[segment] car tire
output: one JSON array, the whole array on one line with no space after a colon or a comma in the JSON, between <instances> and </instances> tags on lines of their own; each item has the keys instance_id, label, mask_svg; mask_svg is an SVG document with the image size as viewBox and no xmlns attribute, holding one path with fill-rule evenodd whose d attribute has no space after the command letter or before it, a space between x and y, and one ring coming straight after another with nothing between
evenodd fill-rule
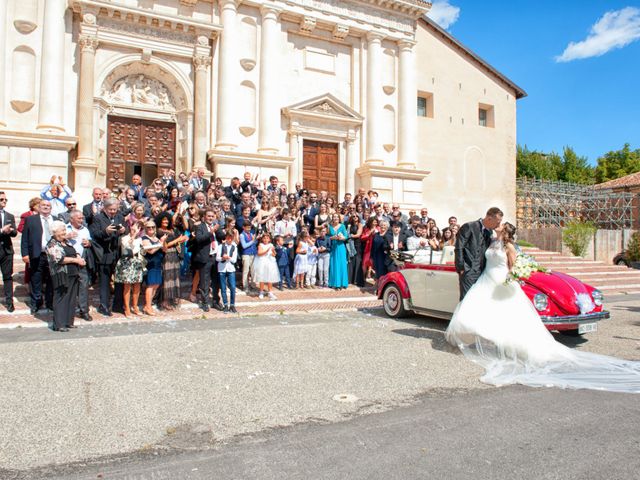
<instances>
[{"instance_id":1,"label":"car tire","mask_svg":"<svg viewBox=\"0 0 640 480\"><path fill-rule=\"evenodd\" d=\"M387 315L392 318L402 318L407 316L409 312L405 309L401 292L399 288L394 282L385 287L383 294L383 307Z\"/></svg>"}]
</instances>

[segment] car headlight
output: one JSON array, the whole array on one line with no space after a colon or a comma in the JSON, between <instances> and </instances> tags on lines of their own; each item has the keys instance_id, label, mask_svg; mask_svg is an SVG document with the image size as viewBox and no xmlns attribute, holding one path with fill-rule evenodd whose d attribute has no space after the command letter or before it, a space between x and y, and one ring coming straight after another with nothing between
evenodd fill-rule
<instances>
[{"instance_id":1,"label":"car headlight","mask_svg":"<svg viewBox=\"0 0 640 480\"><path fill-rule=\"evenodd\" d=\"M603 300L604 296L603 296L602 292L596 289L597 290L593 290L592 295L593 300L595 305L597 306L601 306L603 304Z\"/></svg>"},{"instance_id":2,"label":"car headlight","mask_svg":"<svg viewBox=\"0 0 640 480\"><path fill-rule=\"evenodd\" d=\"M540 293L534 295L533 302L535 308L539 311L543 311L547 309L548 307L548 299L547 295Z\"/></svg>"}]
</instances>

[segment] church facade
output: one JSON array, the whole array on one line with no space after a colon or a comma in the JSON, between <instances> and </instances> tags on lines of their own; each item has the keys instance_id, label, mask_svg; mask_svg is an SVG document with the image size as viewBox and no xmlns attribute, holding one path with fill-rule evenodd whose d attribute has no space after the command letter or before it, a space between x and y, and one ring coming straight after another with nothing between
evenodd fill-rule
<instances>
[{"instance_id":1,"label":"church facade","mask_svg":"<svg viewBox=\"0 0 640 480\"><path fill-rule=\"evenodd\" d=\"M405 209L427 207L440 223L450 214L464 220L479 217L488 206L500 205L510 219L515 213L516 101L526 93L425 17L430 5L420 0L9 0L0 4L0 188L9 193L13 209L20 210L56 174L66 179L81 201L88 199L93 186L115 186L128 182L134 173L140 173L147 184L164 166L187 172L201 165L226 181L248 170L265 178L275 175L292 190L299 181L312 190L327 190L339 199L361 188L376 190L384 201L397 202Z\"/></svg>"}]
</instances>

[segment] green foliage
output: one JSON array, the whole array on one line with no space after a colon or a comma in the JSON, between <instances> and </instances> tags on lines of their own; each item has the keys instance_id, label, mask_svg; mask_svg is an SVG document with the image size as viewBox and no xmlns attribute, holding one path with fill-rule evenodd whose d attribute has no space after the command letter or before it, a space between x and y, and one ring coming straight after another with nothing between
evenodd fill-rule
<instances>
[{"instance_id":1,"label":"green foliage","mask_svg":"<svg viewBox=\"0 0 640 480\"><path fill-rule=\"evenodd\" d=\"M589 165L586 157L578 156L571 147L564 147L562 156L554 152L547 154L529 150L526 145L517 147L517 176L531 178L554 181L561 181L584 184L593 184L595 179L594 169Z\"/></svg>"},{"instance_id":2,"label":"green foliage","mask_svg":"<svg viewBox=\"0 0 640 480\"><path fill-rule=\"evenodd\" d=\"M611 151L599 158L595 173L597 183L600 183L615 179L640 171L640 149L632 150L627 142L621 150Z\"/></svg>"},{"instance_id":3,"label":"green foliage","mask_svg":"<svg viewBox=\"0 0 640 480\"><path fill-rule=\"evenodd\" d=\"M573 255L581 257L585 254L590 241L596 232L596 228L592 222L586 222L574 221L565 226L562 233L562 242L569 248Z\"/></svg>"},{"instance_id":4,"label":"green foliage","mask_svg":"<svg viewBox=\"0 0 640 480\"><path fill-rule=\"evenodd\" d=\"M634 262L640 262L640 232L637 231L632 234L629 243L627 247L626 254L629 261Z\"/></svg>"},{"instance_id":5,"label":"green foliage","mask_svg":"<svg viewBox=\"0 0 640 480\"><path fill-rule=\"evenodd\" d=\"M527 241L523 240L519 240L515 243L519 246L522 247L533 247L536 246Z\"/></svg>"}]
</instances>

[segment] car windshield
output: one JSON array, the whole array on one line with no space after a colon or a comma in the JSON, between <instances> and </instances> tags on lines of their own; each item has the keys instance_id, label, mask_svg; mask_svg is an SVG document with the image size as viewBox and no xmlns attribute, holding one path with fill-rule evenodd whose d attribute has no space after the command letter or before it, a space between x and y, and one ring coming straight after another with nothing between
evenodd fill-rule
<instances>
[{"instance_id":1,"label":"car windshield","mask_svg":"<svg viewBox=\"0 0 640 480\"><path fill-rule=\"evenodd\" d=\"M416 250L410 250L405 253L405 261L416 264L429 265L454 265L455 259L455 251L453 246L445 246L442 250L438 251L427 248L423 248Z\"/></svg>"}]
</instances>

